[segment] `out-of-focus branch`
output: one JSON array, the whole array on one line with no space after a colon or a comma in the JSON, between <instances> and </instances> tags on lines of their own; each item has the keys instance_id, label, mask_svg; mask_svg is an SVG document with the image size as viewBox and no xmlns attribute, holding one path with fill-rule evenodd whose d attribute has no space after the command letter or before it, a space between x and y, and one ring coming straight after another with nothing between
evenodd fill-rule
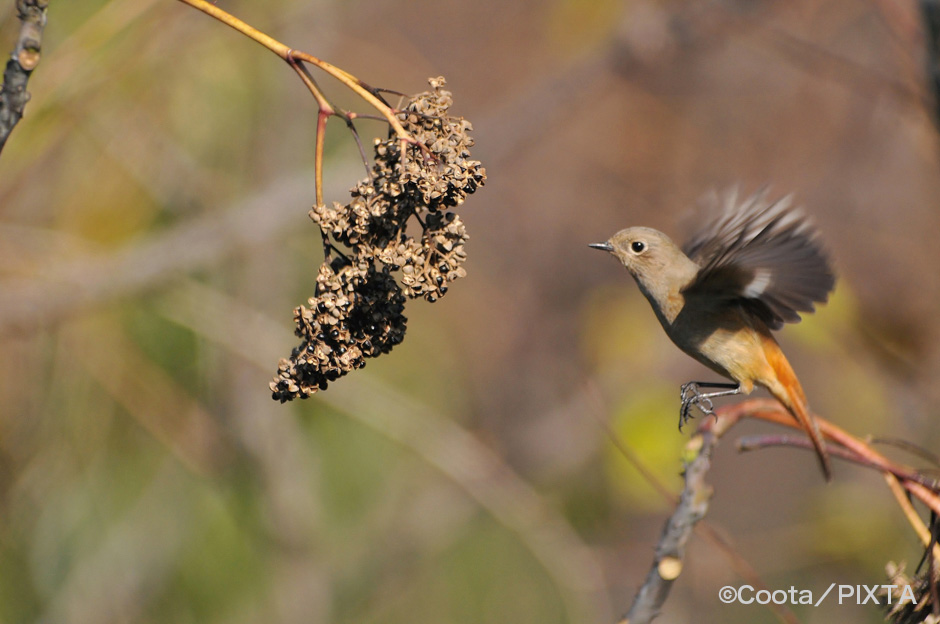
<instances>
[{"instance_id":1,"label":"out-of-focus branch","mask_svg":"<svg viewBox=\"0 0 940 624\"><path fill-rule=\"evenodd\" d=\"M458 486L499 523L516 534L523 545L543 567L559 589L568 622L610 622L613 618L606 602L604 574L598 558L562 515L510 466L475 436L450 419L407 397L394 388L365 374L343 380L317 396L317 401L359 422L411 451ZM194 282L187 282L184 287L167 297L157 308L164 316L262 368L291 341L290 333L264 315L254 313L243 304Z\"/></svg>"},{"instance_id":2,"label":"out-of-focus branch","mask_svg":"<svg viewBox=\"0 0 940 624\"><path fill-rule=\"evenodd\" d=\"M0 88L0 150L2 150L12 130L22 117L26 105L30 97L26 89L28 79L39 62L43 29L45 25L48 0L17 0L16 6L21 24L18 38L10 59L7 63L3 77L3 84Z\"/></svg>"},{"instance_id":3,"label":"out-of-focus branch","mask_svg":"<svg viewBox=\"0 0 940 624\"><path fill-rule=\"evenodd\" d=\"M0 335L13 331L22 331L56 322L113 299L132 295L158 287L193 270L213 265L238 251L262 245L280 236L293 225L309 204L309 172L302 171L294 175L283 177L255 195L210 215L197 217L108 254L87 254L55 259L36 276L28 279L0 279Z\"/></svg>"},{"instance_id":4,"label":"out-of-focus branch","mask_svg":"<svg viewBox=\"0 0 940 624\"><path fill-rule=\"evenodd\" d=\"M629 611L621 624L645 624L657 616L668 595L673 583L682 571L685 546L696 524L707 512L712 489L704 480L710 465L711 451L718 438L711 432L706 431L693 436L686 448L687 453L694 453L694 459L686 465L684 472L685 485L676 508L667 522L655 551L653 564L643 585L637 594Z\"/></svg>"},{"instance_id":5,"label":"out-of-focus branch","mask_svg":"<svg viewBox=\"0 0 940 624\"><path fill-rule=\"evenodd\" d=\"M135 493L133 502L114 519L100 540L76 553L58 581L56 590L43 605L43 611L35 618L40 621L85 624L112 621L117 613L133 614L133 619L139 619L142 608L158 600L154 587L169 584L192 539L191 535L194 503L179 499L180 486L185 474L173 459L165 459L156 467L150 480ZM173 505L173 513L166 512L170 500ZM109 591L92 591L98 587L107 587Z\"/></svg>"},{"instance_id":6,"label":"out-of-focus branch","mask_svg":"<svg viewBox=\"0 0 940 624\"><path fill-rule=\"evenodd\" d=\"M927 81L933 96L933 116L935 124L940 124L940 0L920 0L920 6L924 33L925 44Z\"/></svg>"}]
</instances>

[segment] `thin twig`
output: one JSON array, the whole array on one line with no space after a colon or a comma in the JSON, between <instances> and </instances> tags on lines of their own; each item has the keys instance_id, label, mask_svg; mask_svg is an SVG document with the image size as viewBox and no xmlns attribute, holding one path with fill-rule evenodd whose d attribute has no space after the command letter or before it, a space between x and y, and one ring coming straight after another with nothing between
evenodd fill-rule
<instances>
[{"instance_id":1,"label":"thin twig","mask_svg":"<svg viewBox=\"0 0 940 624\"><path fill-rule=\"evenodd\" d=\"M780 434L754 435L741 438L737 441L737 449L743 452L754 451L766 448L783 446L807 449L814 449L810 440L805 437ZM847 449L836 445L829 445L826 450L831 456L863 466L870 466L870 461ZM901 479L920 479L921 477L911 471L892 466L885 466L880 468L885 472Z\"/></svg>"},{"instance_id":2,"label":"thin twig","mask_svg":"<svg viewBox=\"0 0 940 624\"><path fill-rule=\"evenodd\" d=\"M343 84L374 108L389 125L399 141L403 163L407 155L407 145L414 145L425 152L428 148L407 132L398 117L398 111L389 106L381 94L382 90L375 89L346 71L310 54L293 49L258 30L206 0L180 0L229 26L275 53L292 67L316 100L318 109L315 139L314 176L316 206L324 205L323 178L325 134L329 118L335 115L343 118L354 137L368 175L371 176L368 159L352 120L359 115L343 111L332 104L304 64L309 62ZM324 254L328 259L332 249L324 235Z\"/></svg>"},{"instance_id":3,"label":"thin twig","mask_svg":"<svg viewBox=\"0 0 940 624\"><path fill-rule=\"evenodd\" d=\"M885 479L906 518L923 544L925 548L931 548L932 537L930 532L914 508L906 492L897 477L886 473ZM940 546L933 544L934 556L934 560L940 560Z\"/></svg>"},{"instance_id":4,"label":"thin twig","mask_svg":"<svg viewBox=\"0 0 940 624\"><path fill-rule=\"evenodd\" d=\"M375 115L358 113L349 111L341 111L347 120L366 119L376 121L380 121L384 122L385 120L383 117Z\"/></svg>"},{"instance_id":5,"label":"thin twig","mask_svg":"<svg viewBox=\"0 0 940 624\"><path fill-rule=\"evenodd\" d=\"M816 421L822 434L830 441L829 450L832 455L880 471L896 480L900 485L930 509L932 513L940 515L940 497L937 492L940 487L936 481L921 474L913 468L893 462L876 451L867 443L829 422L817 416ZM800 427L777 401L765 399L752 399L716 411L717 418L703 423L701 429L717 431L721 434L727 431L739 420L746 417L756 418L795 428ZM763 438L763 443L774 442L792 446L812 448L805 440L785 437ZM916 533L920 528L912 522Z\"/></svg>"},{"instance_id":6,"label":"thin twig","mask_svg":"<svg viewBox=\"0 0 940 624\"><path fill-rule=\"evenodd\" d=\"M377 87L373 89L378 94L384 93L393 95L401 97L408 97L408 95L392 89L388 88Z\"/></svg>"},{"instance_id":7,"label":"thin twig","mask_svg":"<svg viewBox=\"0 0 940 624\"><path fill-rule=\"evenodd\" d=\"M855 461L878 470L895 474L907 484L917 484L928 491L937 489L936 481L926 477L911 467L894 462L872 448L869 444L850 434L836 425L822 418L814 416L821 432L824 437L841 445L856 455ZM793 428L799 426L789 413L776 401L769 399L752 399L716 410L717 419L704 421L701 428L712 428L719 427L726 431L742 418L754 418ZM929 505L936 505L940 511L940 499L933 500Z\"/></svg>"},{"instance_id":8,"label":"thin twig","mask_svg":"<svg viewBox=\"0 0 940 624\"><path fill-rule=\"evenodd\" d=\"M412 143L416 142L403 127L390 106L378 95L376 90L346 71L310 54L293 49L256 29L206 0L178 0L201 11L240 32L268 49L293 66L301 61L313 64L346 86L377 110L393 129L402 142Z\"/></svg>"},{"instance_id":9,"label":"thin twig","mask_svg":"<svg viewBox=\"0 0 940 624\"><path fill-rule=\"evenodd\" d=\"M323 196L323 161L326 127L330 114L321 109L318 113L315 140L315 200L317 206L322 206L324 201Z\"/></svg>"},{"instance_id":10,"label":"thin twig","mask_svg":"<svg viewBox=\"0 0 940 624\"><path fill-rule=\"evenodd\" d=\"M341 116L344 120L356 143L360 156L366 171L366 174L370 180L373 178L373 174L370 168L369 160L367 156L357 129L356 128L353 119L363 117L354 113L348 113L344 111Z\"/></svg>"},{"instance_id":11,"label":"thin twig","mask_svg":"<svg viewBox=\"0 0 940 624\"><path fill-rule=\"evenodd\" d=\"M315 99L318 105L318 113L315 137L315 196L317 205L323 205L323 158L327 120L336 112L317 84L314 78L303 64L296 61L292 55L288 54L286 60L297 73Z\"/></svg>"},{"instance_id":12,"label":"thin twig","mask_svg":"<svg viewBox=\"0 0 940 624\"><path fill-rule=\"evenodd\" d=\"M878 436L880 437L874 437L870 440L872 444L883 444L893 446L903 450L931 463L935 466L940 466L940 456L918 445L906 440L890 437Z\"/></svg>"}]
</instances>

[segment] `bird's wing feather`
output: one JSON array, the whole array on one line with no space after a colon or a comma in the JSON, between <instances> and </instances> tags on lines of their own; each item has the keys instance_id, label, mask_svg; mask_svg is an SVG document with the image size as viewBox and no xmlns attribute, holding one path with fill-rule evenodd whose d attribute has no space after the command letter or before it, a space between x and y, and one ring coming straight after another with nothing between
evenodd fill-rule
<instances>
[{"instance_id":1,"label":"bird's wing feather","mask_svg":"<svg viewBox=\"0 0 940 624\"><path fill-rule=\"evenodd\" d=\"M740 300L773 329L778 329L786 322L799 322L799 313L813 311L815 302L825 302L834 285L835 278L828 259L817 238L815 229L800 210L793 207L790 196L770 202L765 189L739 202L737 188L720 195L716 193L709 197L706 209L712 216L707 225L689 239L682 249L701 268L695 279L682 291L688 296L702 294Z\"/></svg>"}]
</instances>

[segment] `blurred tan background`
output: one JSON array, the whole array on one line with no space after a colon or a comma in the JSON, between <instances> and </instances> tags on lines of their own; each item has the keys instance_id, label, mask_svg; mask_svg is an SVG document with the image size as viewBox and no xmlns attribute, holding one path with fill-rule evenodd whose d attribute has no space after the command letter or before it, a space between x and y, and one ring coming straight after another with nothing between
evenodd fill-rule
<instances>
[{"instance_id":1,"label":"blurred tan background","mask_svg":"<svg viewBox=\"0 0 940 624\"><path fill-rule=\"evenodd\" d=\"M537 2L219 0L218 5L290 46L324 58L374 85L411 93L425 90L428 76L444 75L455 96L454 112L471 120L489 181L459 209L470 231L468 274L438 303L409 302L406 342L307 402L279 406L266 386L293 344L291 310L311 295L321 255L318 233L306 214L313 200L315 103L288 67L261 47L184 4L166 0L52 1L41 63L29 84L33 99L0 158L0 622L605 623L623 613L643 579L669 506L611 443L603 422L672 490L679 489L679 455L689 432L676 433L679 383L713 376L670 344L630 278L612 259L586 247L629 225L649 225L680 236L698 196L731 184L795 194L822 230L841 277L831 304L779 335L816 411L858 435L891 436L936 449L939 441L940 163L932 100L924 85L924 40L914 2L839 0L759 1L549 0ZM831 583L879 584L889 559L915 566L921 551L879 475L841 463L827 486L807 451L789 449L737 454L730 439L720 447L710 479L716 490L708 519L771 588L823 590ZM721 552L698 536L659 622L778 622L765 607L721 604L718 588L744 583ZM362 171L350 134L334 119L327 135L326 197L342 201ZM877 608L828 603L793 609L802 622L882 622ZM17 25L11 1L1 8L0 50L13 42ZM366 113L365 106L324 76L320 82L339 105ZM386 128L366 120L359 127L366 142ZM774 431L767 425L744 423L736 434Z\"/></svg>"}]
</instances>

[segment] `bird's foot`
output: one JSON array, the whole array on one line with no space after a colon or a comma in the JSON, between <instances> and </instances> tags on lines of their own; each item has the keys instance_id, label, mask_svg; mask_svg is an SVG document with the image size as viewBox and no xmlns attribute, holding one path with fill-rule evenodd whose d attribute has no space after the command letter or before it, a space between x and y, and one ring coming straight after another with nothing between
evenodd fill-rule
<instances>
[{"instance_id":1,"label":"bird's foot","mask_svg":"<svg viewBox=\"0 0 940 624\"><path fill-rule=\"evenodd\" d=\"M736 384L720 382L700 382L692 381L681 385L680 397L681 401L679 421L678 425L680 432L685 424L694 417L691 412L693 406L697 407L704 416L715 416L713 398L738 394L741 390L740 385ZM720 391L704 393L701 388L724 388Z\"/></svg>"},{"instance_id":2,"label":"bird's foot","mask_svg":"<svg viewBox=\"0 0 940 624\"><path fill-rule=\"evenodd\" d=\"M694 417L692 413L692 407L695 406L706 416L714 414L714 406L709 396L702 392L697 382L691 381L682 385L680 395L681 403L678 427L680 432L685 424Z\"/></svg>"}]
</instances>

